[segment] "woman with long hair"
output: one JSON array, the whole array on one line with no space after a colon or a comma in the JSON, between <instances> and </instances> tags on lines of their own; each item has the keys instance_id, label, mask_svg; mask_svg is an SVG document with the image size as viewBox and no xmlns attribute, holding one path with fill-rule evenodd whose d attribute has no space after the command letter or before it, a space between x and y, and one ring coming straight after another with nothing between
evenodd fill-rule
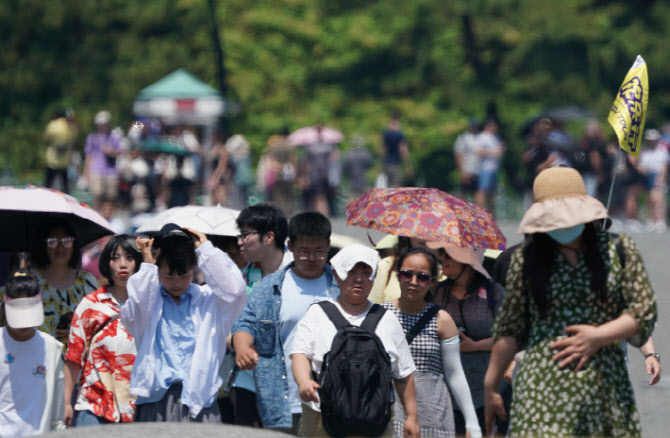
<instances>
[{"instance_id":1,"label":"woman with long hair","mask_svg":"<svg viewBox=\"0 0 670 438\"><path fill-rule=\"evenodd\" d=\"M75 231L69 222L63 219L56 218L43 223L37 231L37 236L31 252L31 266L28 272L35 276L39 280L40 291L43 301L45 317L41 330L55 337L61 342L66 343L68 338L70 323L74 310L84 296L96 290L97 286L97 281L93 275L81 269L81 245L76 237Z\"/></svg>"},{"instance_id":2,"label":"woman with long hair","mask_svg":"<svg viewBox=\"0 0 670 438\"><path fill-rule=\"evenodd\" d=\"M503 372L517 350L525 349L526 353L517 373L510 415L509 436L598 436L641 437L640 422L620 340L626 339L636 347L642 346L651 335L657 316L655 297L640 255L633 241L625 235L619 235L625 257L624 270L614 237L601 229L602 219L606 219L607 211L599 201L587 195L582 177L574 169L558 167L545 170L535 179L533 190L535 201L523 217L518 232L531 235L529 241L513 253L508 273L506 293L494 328L494 343L489 367L485 379L486 426L491 426L495 416L506 417L498 389Z\"/></svg>"}]
</instances>

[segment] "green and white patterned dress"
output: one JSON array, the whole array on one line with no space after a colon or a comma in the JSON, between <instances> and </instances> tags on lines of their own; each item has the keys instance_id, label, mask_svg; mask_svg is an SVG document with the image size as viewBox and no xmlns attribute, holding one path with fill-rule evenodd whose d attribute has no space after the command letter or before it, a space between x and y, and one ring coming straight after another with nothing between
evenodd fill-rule
<instances>
[{"instance_id":1,"label":"green and white patterned dress","mask_svg":"<svg viewBox=\"0 0 670 438\"><path fill-rule=\"evenodd\" d=\"M601 349L590 359L582 370L574 372L574 363L562 370L552 358L556 351L550 348L551 342L565 337L564 326L579 324L601 325L627 313L634 317L640 327L640 334L628 340L635 347L643 346L653 330L657 315L655 297L637 247L629 236L621 235L625 256L625 272L622 268L614 243L606 232L599 232L598 239L608 272L608 297L605 303L600 302L590 288L590 275L583 255L579 253L577 265L572 266L564 256L557 251L550 281L547 317L541 318L529 293L524 290L522 278L523 255L521 247L513 254L507 279L507 290L494 327L494 340L504 336L511 336L517 339L520 348L525 348L527 352L518 372L511 410L510 437L562 437L585 436L641 437L639 418L621 344L617 342Z\"/></svg>"}]
</instances>

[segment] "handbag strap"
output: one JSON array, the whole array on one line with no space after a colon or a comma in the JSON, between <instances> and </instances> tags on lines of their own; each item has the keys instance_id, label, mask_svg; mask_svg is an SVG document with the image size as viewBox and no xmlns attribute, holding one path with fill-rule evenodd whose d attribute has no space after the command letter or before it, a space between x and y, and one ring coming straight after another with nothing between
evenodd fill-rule
<instances>
[{"instance_id":1,"label":"handbag strap","mask_svg":"<svg viewBox=\"0 0 670 438\"><path fill-rule=\"evenodd\" d=\"M432 305L424 314L414 325L409 331L406 335L406 339L409 346L414 339L424 328L429 322L433 319L440 309L438 306Z\"/></svg>"}]
</instances>

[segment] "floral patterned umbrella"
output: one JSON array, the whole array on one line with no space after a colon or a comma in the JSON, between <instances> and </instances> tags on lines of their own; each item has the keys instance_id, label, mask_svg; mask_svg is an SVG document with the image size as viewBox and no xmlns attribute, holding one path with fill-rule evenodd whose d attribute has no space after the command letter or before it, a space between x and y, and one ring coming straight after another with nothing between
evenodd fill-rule
<instances>
[{"instance_id":1,"label":"floral patterned umbrella","mask_svg":"<svg viewBox=\"0 0 670 438\"><path fill-rule=\"evenodd\" d=\"M373 189L367 192L346 206L347 222L351 225L372 229L391 234L419 238L428 241L445 241L461 247L481 247L493 249L504 250L506 239L491 214L486 210L447 193L435 189L407 187L409 188Z\"/></svg>"}]
</instances>

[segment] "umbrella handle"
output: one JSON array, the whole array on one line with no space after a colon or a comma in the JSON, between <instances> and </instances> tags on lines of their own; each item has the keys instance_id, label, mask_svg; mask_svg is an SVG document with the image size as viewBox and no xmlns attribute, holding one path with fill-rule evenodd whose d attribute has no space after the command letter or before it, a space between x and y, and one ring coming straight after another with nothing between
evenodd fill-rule
<instances>
[{"instance_id":1,"label":"umbrella handle","mask_svg":"<svg viewBox=\"0 0 670 438\"><path fill-rule=\"evenodd\" d=\"M367 232L367 236L369 241L373 247L376 247L376 244L369 233L370 232Z\"/></svg>"}]
</instances>

